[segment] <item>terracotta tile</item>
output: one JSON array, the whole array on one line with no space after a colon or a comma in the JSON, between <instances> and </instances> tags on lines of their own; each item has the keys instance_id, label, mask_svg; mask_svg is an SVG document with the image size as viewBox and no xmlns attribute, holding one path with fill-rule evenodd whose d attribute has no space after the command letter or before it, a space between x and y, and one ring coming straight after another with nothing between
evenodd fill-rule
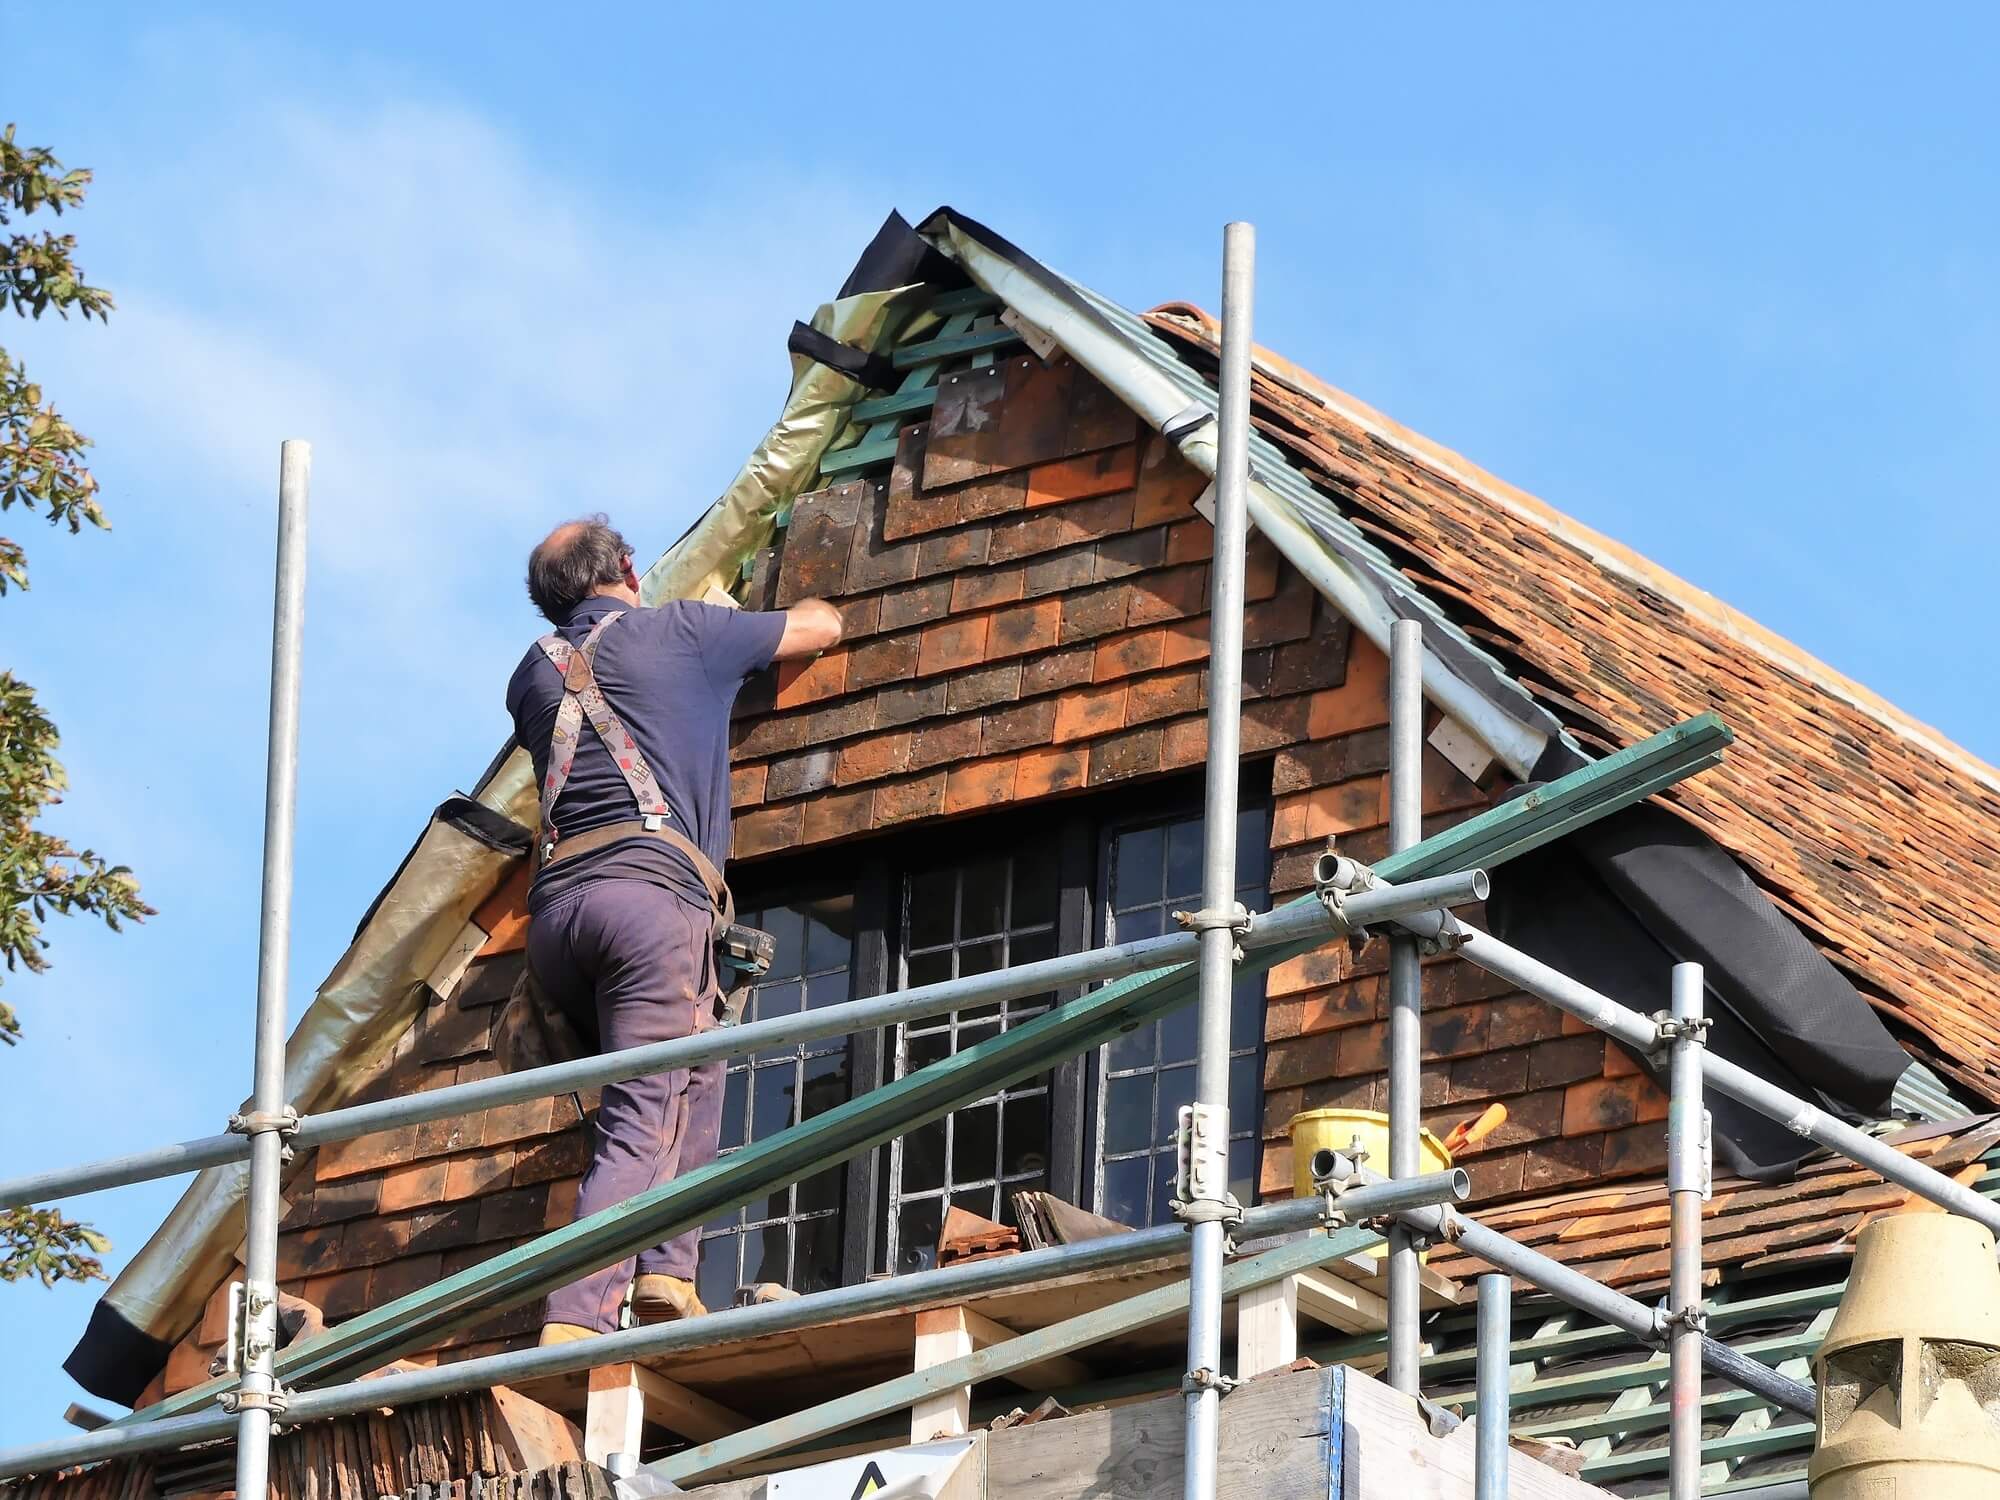
<instances>
[{"instance_id":1,"label":"terracotta tile","mask_svg":"<svg viewBox=\"0 0 2000 1500\"><path fill-rule=\"evenodd\" d=\"M1127 698L1126 723L1136 725L1160 719L1178 717L1199 710L1202 698L1202 672L1191 667L1134 679L1130 685Z\"/></svg>"},{"instance_id":2,"label":"terracotta tile","mask_svg":"<svg viewBox=\"0 0 2000 1500\"><path fill-rule=\"evenodd\" d=\"M929 722L919 726L913 733L909 761L911 769L916 770L973 759L979 755L983 728L981 717L974 715L959 719Z\"/></svg>"},{"instance_id":3,"label":"terracotta tile","mask_svg":"<svg viewBox=\"0 0 2000 1500\"><path fill-rule=\"evenodd\" d=\"M950 610L952 579L940 578L922 580L910 585L891 590L881 595L878 608L879 628L885 632L900 630L944 617Z\"/></svg>"},{"instance_id":4,"label":"terracotta tile","mask_svg":"<svg viewBox=\"0 0 2000 1500\"><path fill-rule=\"evenodd\" d=\"M964 485L952 492L960 516L968 522L995 518L1023 510L1026 505L1027 476L1023 470L1006 474L990 476Z\"/></svg>"},{"instance_id":5,"label":"terracotta tile","mask_svg":"<svg viewBox=\"0 0 2000 1500\"><path fill-rule=\"evenodd\" d=\"M917 549L916 571L919 576L930 577L982 566L987 560L991 531L981 525L952 530L925 538Z\"/></svg>"},{"instance_id":6,"label":"terracotta tile","mask_svg":"<svg viewBox=\"0 0 2000 1500\"><path fill-rule=\"evenodd\" d=\"M742 859L775 852L795 846L799 839L803 815L795 803L787 806L754 809L733 819L733 856Z\"/></svg>"},{"instance_id":7,"label":"terracotta tile","mask_svg":"<svg viewBox=\"0 0 2000 1500\"><path fill-rule=\"evenodd\" d=\"M835 649L811 660L780 663L777 668L777 707L782 710L833 697L843 691L848 655L845 650Z\"/></svg>"},{"instance_id":8,"label":"terracotta tile","mask_svg":"<svg viewBox=\"0 0 2000 1500\"><path fill-rule=\"evenodd\" d=\"M1002 806L1013 799L1016 783L1017 763L1011 756L950 767L944 794L943 812L949 814L981 810Z\"/></svg>"},{"instance_id":9,"label":"terracotta tile","mask_svg":"<svg viewBox=\"0 0 2000 1500\"><path fill-rule=\"evenodd\" d=\"M953 676L948 682L947 709L954 715L1013 701L1021 695L1022 667L1019 660L995 663ZM989 633L989 649L993 640Z\"/></svg>"},{"instance_id":10,"label":"terracotta tile","mask_svg":"<svg viewBox=\"0 0 2000 1500\"><path fill-rule=\"evenodd\" d=\"M1024 596L1025 571L1019 566L984 567L962 574L952 581L951 608L954 613L964 613L1018 600Z\"/></svg>"},{"instance_id":11,"label":"terracotta tile","mask_svg":"<svg viewBox=\"0 0 2000 1500\"><path fill-rule=\"evenodd\" d=\"M1022 696L1030 697L1089 682L1094 661L1094 650L1087 645L1040 653L1022 663Z\"/></svg>"},{"instance_id":12,"label":"terracotta tile","mask_svg":"<svg viewBox=\"0 0 2000 1500\"><path fill-rule=\"evenodd\" d=\"M916 675L920 637L915 631L903 634L883 636L857 644L849 650L845 684L846 691L860 692L890 683L907 681Z\"/></svg>"},{"instance_id":13,"label":"terracotta tile","mask_svg":"<svg viewBox=\"0 0 2000 1500\"><path fill-rule=\"evenodd\" d=\"M510 1184L516 1155L511 1149L500 1148L451 1159L448 1164L446 1197L453 1202L471 1198Z\"/></svg>"},{"instance_id":14,"label":"terracotta tile","mask_svg":"<svg viewBox=\"0 0 2000 1500\"><path fill-rule=\"evenodd\" d=\"M1207 567L1197 564L1145 575L1132 582L1127 621L1134 626L1181 619L1202 613L1206 606ZM1205 651L1206 627L1201 632Z\"/></svg>"},{"instance_id":15,"label":"terracotta tile","mask_svg":"<svg viewBox=\"0 0 2000 1500\"><path fill-rule=\"evenodd\" d=\"M1091 742L1089 780L1092 786L1161 770L1163 730L1156 725L1137 729L1131 729Z\"/></svg>"},{"instance_id":16,"label":"terracotta tile","mask_svg":"<svg viewBox=\"0 0 2000 1500\"><path fill-rule=\"evenodd\" d=\"M873 788L863 787L857 790L823 793L806 801L802 831L804 842L819 843L864 833L873 825Z\"/></svg>"},{"instance_id":17,"label":"terracotta tile","mask_svg":"<svg viewBox=\"0 0 2000 1500\"><path fill-rule=\"evenodd\" d=\"M874 813L877 826L883 827L939 814L947 777L943 770L934 770L923 775L881 784L876 790Z\"/></svg>"},{"instance_id":18,"label":"terracotta tile","mask_svg":"<svg viewBox=\"0 0 2000 1500\"><path fill-rule=\"evenodd\" d=\"M860 484L843 484L797 497L785 532L776 598L778 608L788 607L804 598L838 595L845 586L847 562L866 487Z\"/></svg>"},{"instance_id":19,"label":"terracotta tile","mask_svg":"<svg viewBox=\"0 0 2000 1500\"><path fill-rule=\"evenodd\" d=\"M763 763L733 768L730 778L730 798L732 809L751 806L761 801L768 769Z\"/></svg>"},{"instance_id":20,"label":"terracotta tile","mask_svg":"<svg viewBox=\"0 0 2000 1500\"><path fill-rule=\"evenodd\" d=\"M1106 537L1095 548L1095 581L1106 582L1160 568L1164 563L1166 535L1163 527L1126 532L1121 535Z\"/></svg>"},{"instance_id":21,"label":"terracotta tile","mask_svg":"<svg viewBox=\"0 0 2000 1500\"><path fill-rule=\"evenodd\" d=\"M1024 578L1024 593L1026 597L1037 598L1053 593L1065 593L1088 586L1097 576L1097 556L1095 548L1085 546L1036 558L1025 565Z\"/></svg>"},{"instance_id":22,"label":"terracotta tile","mask_svg":"<svg viewBox=\"0 0 2000 1500\"><path fill-rule=\"evenodd\" d=\"M1109 585L1069 594L1062 601L1061 642L1068 643L1091 640L1116 632L1124 627L1132 596L1131 588L1121 585Z\"/></svg>"},{"instance_id":23,"label":"terracotta tile","mask_svg":"<svg viewBox=\"0 0 2000 1500\"><path fill-rule=\"evenodd\" d=\"M1093 667L1094 680L1101 683L1117 678L1156 669L1163 665L1165 638L1164 630L1156 628L1114 637L1099 644Z\"/></svg>"},{"instance_id":24,"label":"terracotta tile","mask_svg":"<svg viewBox=\"0 0 2000 1500\"><path fill-rule=\"evenodd\" d=\"M1001 608L992 615L984 652L989 660L999 659L1048 650L1056 645L1061 621L1061 602L1052 598Z\"/></svg>"},{"instance_id":25,"label":"terracotta tile","mask_svg":"<svg viewBox=\"0 0 2000 1500\"><path fill-rule=\"evenodd\" d=\"M803 744L807 725L805 715L773 715L733 727L731 748L733 757L739 760L755 759L799 748Z\"/></svg>"},{"instance_id":26,"label":"terracotta tile","mask_svg":"<svg viewBox=\"0 0 2000 1500\"><path fill-rule=\"evenodd\" d=\"M1030 509L1088 498L1131 488L1137 481L1137 445L1126 445L1090 454L1035 466L1028 473L1027 504Z\"/></svg>"},{"instance_id":27,"label":"terracotta tile","mask_svg":"<svg viewBox=\"0 0 2000 1500\"><path fill-rule=\"evenodd\" d=\"M876 695L877 722L886 730L946 712L948 685L941 681L920 684L899 684L879 690Z\"/></svg>"},{"instance_id":28,"label":"terracotta tile","mask_svg":"<svg viewBox=\"0 0 2000 1500\"><path fill-rule=\"evenodd\" d=\"M921 676L932 676L977 665L984 659L990 617L985 614L943 621L926 627L921 640L918 669Z\"/></svg>"},{"instance_id":29,"label":"terracotta tile","mask_svg":"<svg viewBox=\"0 0 2000 1500\"><path fill-rule=\"evenodd\" d=\"M1583 1135L1665 1119L1666 1101L1657 1086L1643 1076L1616 1079L1598 1078L1571 1084L1565 1091L1563 1130L1566 1135Z\"/></svg>"},{"instance_id":30,"label":"terracotta tile","mask_svg":"<svg viewBox=\"0 0 2000 1500\"><path fill-rule=\"evenodd\" d=\"M1114 682L1068 692L1059 699L1054 731L1055 742L1059 744L1100 735L1123 727L1127 688L1123 682Z\"/></svg>"},{"instance_id":31,"label":"terracotta tile","mask_svg":"<svg viewBox=\"0 0 2000 1500\"><path fill-rule=\"evenodd\" d=\"M987 756L1015 751L1052 742L1058 703L1053 697L993 709L984 717L981 750Z\"/></svg>"},{"instance_id":32,"label":"terracotta tile","mask_svg":"<svg viewBox=\"0 0 2000 1500\"><path fill-rule=\"evenodd\" d=\"M1164 627L1162 654L1162 665L1169 666L1206 660L1210 654L1208 618L1204 615L1198 618L1170 623Z\"/></svg>"},{"instance_id":33,"label":"terracotta tile","mask_svg":"<svg viewBox=\"0 0 2000 1500\"><path fill-rule=\"evenodd\" d=\"M1015 794L1018 799L1028 799L1076 789L1086 784L1088 767L1088 748L1082 745L1072 746L1052 745L1023 752L1018 758L1018 771Z\"/></svg>"},{"instance_id":34,"label":"terracotta tile","mask_svg":"<svg viewBox=\"0 0 2000 1500\"><path fill-rule=\"evenodd\" d=\"M873 734L864 740L856 740L840 747L840 768L835 777L842 786L851 786L856 782L871 782L883 776L894 776L910 768L910 730L895 730L889 734Z\"/></svg>"},{"instance_id":35,"label":"terracotta tile","mask_svg":"<svg viewBox=\"0 0 2000 1500\"><path fill-rule=\"evenodd\" d=\"M1116 535L1130 529L1133 497L1129 489L1053 508L1047 515L1056 523L1056 545L1067 545Z\"/></svg>"},{"instance_id":36,"label":"terracotta tile","mask_svg":"<svg viewBox=\"0 0 2000 1500\"><path fill-rule=\"evenodd\" d=\"M1164 727L1162 743L1162 770L1172 770L1203 763L1207 757L1207 727L1205 718L1193 718L1169 724Z\"/></svg>"},{"instance_id":37,"label":"terracotta tile","mask_svg":"<svg viewBox=\"0 0 2000 1500\"><path fill-rule=\"evenodd\" d=\"M1207 521L1198 517L1170 526L1165 559L1170 565L1209 560L1213 553L1213 528Z\"/></svg>"}]
</instances>

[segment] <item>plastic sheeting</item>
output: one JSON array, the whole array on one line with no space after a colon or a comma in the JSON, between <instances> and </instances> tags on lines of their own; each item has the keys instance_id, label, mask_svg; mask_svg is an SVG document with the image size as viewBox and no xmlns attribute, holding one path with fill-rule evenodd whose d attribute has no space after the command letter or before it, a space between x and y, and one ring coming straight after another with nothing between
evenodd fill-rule
<instances>
[{"instance_id":1,"label":"plastic sheeting","mask_svg":"<svg viewBox=\"0 0 2000 1500\"><path fill-rule=\"evenodd\" d=\"M423 1005L423 983L477 906L527 848L530 831L461 798L440 808L287 1041L285 1096L301 1113L343 1103L404 1033ZM229 1274L241 1244L247 1161L203 1170L94 1309L90 1326L64 1367L91 1392L129 1405L142 1391L174 1342L199 1320L213 1288Z\"/></svg>"},{"instance_id":2,"label":"plastic sheeting","mask_svg":"<svg viewBox=\"0 0 2000 1500\"><path fill-rule=\"evenodd\" d=\"M421 1012L424 982L469 918L524 856L538 813L529 756L511 747L492 765L470 804L461 798L440 811L364 921L352 945L301 1017L287 1046L286 1097L303 1112L344 1104ZM129 1405L142 1392L176 1343L198 1322L208 1296L229 1273L241 1239L248 1164L237 1163L199 1173L177 1205L100 1300L65 1369L93 1394ZM848 409L867 392L850 377L795 355L792 386L782 413L716 503L641 579L647 603L729 589L848 426ZM878 353L892 347L924 300L924 288L915 285L857 293L820 306L809 326L842 343ZM511 848L495 831L516 824Z\"/></svg>"}]
</instances>

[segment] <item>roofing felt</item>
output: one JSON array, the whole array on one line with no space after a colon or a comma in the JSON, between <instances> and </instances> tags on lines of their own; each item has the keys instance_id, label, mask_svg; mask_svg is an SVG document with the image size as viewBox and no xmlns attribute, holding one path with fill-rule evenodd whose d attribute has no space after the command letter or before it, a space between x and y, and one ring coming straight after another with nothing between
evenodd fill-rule
<instances>
[{"instance_id":1,"label":"roofing felt","mask_svg":"<svg viewBox=\"0 0 2000 1500\"><path fill-rule=\"evenodd\" d=\"M1740 738L1720 768L1674 789L1671 805L1739 858L1768 895L1948 1075L1988 1100L2000 1100L2000 911L1990 872L2000 860L2000 772L1708 595L1274 356L1260 353L1253 381L1254 423L1472 639L1499 661L1583 743L1610 750L1704 710L1717 710ZM1170 303L1147 318L1200 368L1212 367L1219 329L1203 311Z\"/></svg>"}]
</instances>

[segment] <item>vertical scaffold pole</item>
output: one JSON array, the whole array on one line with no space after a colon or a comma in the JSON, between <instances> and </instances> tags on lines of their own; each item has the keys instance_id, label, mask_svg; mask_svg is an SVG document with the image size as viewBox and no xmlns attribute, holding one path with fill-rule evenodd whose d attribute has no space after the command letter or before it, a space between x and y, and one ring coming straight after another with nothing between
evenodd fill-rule
<instances>
[{"instance_id":1,"label":"vertical scaffold pole","mask_svg":"<svg viewBox=\"0 0 2000 1500\"><path fill-rule=\"evenodd\" d=\"M232 1405L239 1415L235 1489L240 1500L265 1500L276 1385L272 1368L277 1338L277 1251L280 1181L287 1123L284 1076L299 725L300 671L306 568L310 444L290 439L282 444L277 543L253 1088L250 1112L231 1123L251 1136L240 1383Z\"/></svg>"},{"instance_id":2,"label":"vertical scaffold pole","mask_svg":"<svg viewBox=\"0 0 2000 1500\"><path fill-rule=\"evenodd\" d=\"M1232 222L1225 229L1212 590L1203 898L1198 994L1198 1045L1194 1104L1184 1130L1192 1224L1184 1494L1187 1500L1215 1500L1222 1356L1221 1291L1226 1225L1209 1211L1222 1209L1228 1193L1228 1076L1236 936L1229 918L1236 906L1236 846L1255 232L1249 223Z\"/></svg>"},{"instance_id":3,"label":"vertical scaffold pole","mask_svg":"<svg viewBox=\"0 0 2000 1500\"><path fill-rule=\"evenodd\" d=\"M1416 938L1400 932L1390 938L1388 1041L1389 1176L1396 1178L1416 1175L1419 1165L1421 1118L1421 963ZM1391 852L1403 851L1421 841L1423 709L1422 678L1423 628L1416 620L1398 620L1392 625L1390 673L1389 839ZM1421 1268L1412 1233L1401 1226L1390 1229L1388 1264L1388 1383L1398 1391L1417 1394L1420 1382L1419 1321Z\"/></svg>"},{"instance_id":4,"label":"vertical scaffold pole","mask_svg":"<svg viewBox=\"0 0 2000 1500\"><path fill-rule=\"evenodd\" d=\"M1477 1287L1476 1366L1477 1413L1474 1436L1476 1445L1475 1500L1507 1500L1509 1471L1511 1320L1511 1275L1501 1272L1480 1275Z\"/></svg>"},{"instance_id":5,"label":"vertical scaffold pole","mask_svg":"<svg viewBox=\"0 0 2000 1500\"><path fill-rule=\"evenodd\" d=\"M1702 1461L1702 1343L1705 1320L1702 1307L1703 1204L1708 1192L1707 1116L1704 1103L1702 1053L1705 1042L1704 978L1700 963L1678 963L1672 973L1673 1036L1670 1067L1669 1158L1670 1232L1670 1500L1700 1500Z\"/></svg>"}]
</instances>

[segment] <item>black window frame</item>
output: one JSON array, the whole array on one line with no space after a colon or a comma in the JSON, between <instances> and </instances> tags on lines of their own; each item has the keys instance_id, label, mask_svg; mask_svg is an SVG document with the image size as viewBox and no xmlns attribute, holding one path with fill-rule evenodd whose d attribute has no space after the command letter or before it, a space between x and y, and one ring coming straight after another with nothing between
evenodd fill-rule
<instances>
[{"instance_id":1,"label":"black window frame","mask_svg":"<svg viewBox=\"0 0 2000 1500\"><path fill-rule=\"evenodd\" d=\"M852 884L855 914L848 988L852 998L878 996L896 989L901 974L902 900L906 876L972 847L1017 846L1031 839L1048 839L1054 846L1059 885L1056 905L1057 953L1076 953L1100 944L1109 882L1107 862L1113 833L1144 823L1173 821L1202 813L1202 780L1197 772L1104 789L1024 807L1012 807L769 860L731 870L740 907L751 911ZM1066 1059L1050 1072L1048 1186L1055 1195L1094 1211L1099 1206L1094 1154L1099 1128L1094 1112L1101 1107L1095 1051ZM886 1146L851 1160L845 1168L841 1268L843 1284L855 1284L885 1269L891 1150ZM860 1097L894 1079L895 1030L883 1027L847 1038L849 1098ZM1271 815L1270 762L1263 758L1243 765L1238 809L1262 808L1267 832ZM1261 1167L1261 1118L1252 1128L1251 1181ZM1075 986L1055 993L1054 1004L1068 1003L1083 991ZM1269 837L1261 852L1263 885L1269 889ZM1260 1080L1264 1040L1260 1026L1254 1043Z\"/></svg>"}]
</instances>

